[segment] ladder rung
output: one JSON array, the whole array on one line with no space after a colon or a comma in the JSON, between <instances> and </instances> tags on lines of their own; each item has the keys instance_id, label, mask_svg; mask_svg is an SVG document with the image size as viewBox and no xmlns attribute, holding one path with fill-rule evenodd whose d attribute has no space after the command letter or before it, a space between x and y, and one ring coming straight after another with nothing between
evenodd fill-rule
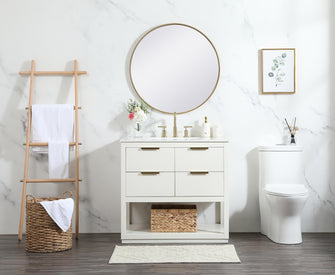
<instances>
[{"instance_id":1,"label":"ladder rung","mask_svg":"<svg viewBox=\"0 0 335 275\"><path fill-rule=\"evenodd\" d=\"M29 143L29 146L48 146L48 143L46 142L33 142ZM76 143L75 142L71 142L70 141L69 146L76 146ZM78 145L82 145L81 141L80 143L79 141ZM27 143L23 143L24 147L26 144Z\"/></svg>"},{"instance_id":2,"label":"ladder rung","mask_svg":"<svg viewBox=\"0 0 335 275\"><path fill-rule=\"evenodd\" d=\"M24 108L27 110L29 110L29 106ZM83 108L79 106L78 109L82 109ZM75 111L75 107L74 105L74 109Z\"/></svg>"},{"instance_id":3,"label":"ladder rung","mask_svg":"<svg viewBox=\"0 0 335 275\"><path fill-rule=\"evenodd\" d=\"M33 74L36 75L74 75L75 73L75 71L33 71ZM18 73L21 75L31 75L31 71L22 71ZM85 71L77 71L78 76L79 75L86 74L88 73Z\"/></svg>"},{"instance_id":4,"label":"ladder rung","mask_svg":"<svg viewBox=\"0 0 335 275\"><path fill-rule=\"evenodd\" d=\"M50 182L75 182L76 180L75 178L61 178L57 179L27 179L27 183L33 183ZM79 181L82 181L82 179L77 180ZM20 182L23 182L23 180L20 180Z\"/></svg>"}]
</instances>

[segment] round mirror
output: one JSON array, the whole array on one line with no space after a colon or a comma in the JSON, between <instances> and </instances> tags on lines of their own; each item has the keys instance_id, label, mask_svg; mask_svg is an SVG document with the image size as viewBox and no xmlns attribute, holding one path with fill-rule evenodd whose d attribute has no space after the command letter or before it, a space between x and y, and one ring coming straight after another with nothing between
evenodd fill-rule
<instances>
[{"instance_id":1,"label":"round mirror","mask_svg":"<svg viewBox=\"0 0 335 275\"><path fill-rule=\"evenodd\" d=\"M155 28L146 33L138 42L132 54L130 62L130 76L133 87L141 99L152 108L165 113L185 113L194 110L206 102L213 93L217 85L219 77L220 69L219 61L217 53L211 41L202 33L193 27L181 24L167 24Z\"/></svg>"}]
</instances>

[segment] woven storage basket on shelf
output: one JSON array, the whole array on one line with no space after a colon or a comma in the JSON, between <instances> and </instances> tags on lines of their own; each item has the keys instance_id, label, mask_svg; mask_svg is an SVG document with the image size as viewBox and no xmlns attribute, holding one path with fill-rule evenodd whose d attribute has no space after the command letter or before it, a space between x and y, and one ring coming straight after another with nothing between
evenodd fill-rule
<instances>
[{"instance_id":1,"label":"woven storage basket on shelf","mask_svg":"<svg viewBox=\"0 0 335 275\"><path fill-rule=\"evenodd\" d=\"M31 195L27 195L26 204L26 250L30 252L54 252L67 250L72 248L72 222L69 229L65 232L54 222L44 208L39 202L44 201L51 201L66 198L66 193L69 193L72 198L72 194L69 190L63 193L63 197L58 197L36 198Z\"/></svg>"},{"instance_id":2,"label":"woven storage basket on shelf","mask_svg":"<svg viewBox=\"0 0 335 275\"><path fill-rule=\"evenodd\" d=\"M154 232L197 232L197 210L195 205L152 205L151 212L151 231Z\"/></svg>"}]
</instances>

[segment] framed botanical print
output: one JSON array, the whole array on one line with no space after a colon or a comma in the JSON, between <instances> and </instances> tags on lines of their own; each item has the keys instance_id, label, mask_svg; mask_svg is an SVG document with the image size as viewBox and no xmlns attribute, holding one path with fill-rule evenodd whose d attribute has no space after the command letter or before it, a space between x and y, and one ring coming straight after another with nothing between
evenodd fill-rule
<instances>
[{"instance_id":1,"label":"framed botanical print","mask_svg":"<svg viewBox=\"0 0 335 275\"><path fill-rule=\"evenodd\" d=\"M261 88L262 94L292 94L296 92L296 59L295 48L276 48L272 49L261 49L262 79L262 90Z\"/></svg>"}]
</instances>

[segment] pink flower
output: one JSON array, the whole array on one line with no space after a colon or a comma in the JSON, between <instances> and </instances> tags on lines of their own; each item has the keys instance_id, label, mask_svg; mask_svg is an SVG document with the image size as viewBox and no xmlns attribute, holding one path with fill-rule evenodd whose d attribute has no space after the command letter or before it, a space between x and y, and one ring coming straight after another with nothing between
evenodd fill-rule
<instances>
[{"instance_id":1,"label":"pink flower","mask_svg":"<svg viewBox=\"0 0 335 275\"><path fill-rule=\"evenodd\" d=\"M129 118L131 121L134 117L134 112L130 112L132 113L129 113Z\"/></svg>"}]
</instances>

